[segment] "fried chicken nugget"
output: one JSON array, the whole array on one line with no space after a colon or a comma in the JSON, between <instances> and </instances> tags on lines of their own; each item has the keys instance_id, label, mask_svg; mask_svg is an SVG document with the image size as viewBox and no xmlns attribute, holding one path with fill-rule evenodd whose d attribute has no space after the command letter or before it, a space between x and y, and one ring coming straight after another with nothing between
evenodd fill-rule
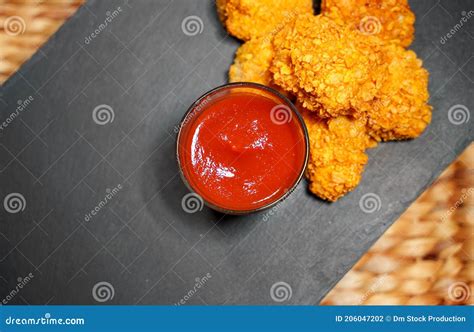
<instances>
[{"instance_id":1,"label":"fried chicken nugget","mask_svg":"<svg viewBox=\"0 0 474 332\"><path fill-rule=\"evenodd\" d=\"M291 18L302 13L313 13L312 0L217 0L216 4L219 17L230 34L238 38L246 41L255 38L271 34Z\"/></svg>"},{"instance_id":2,"label":"fried chicken nugget","mask_svg":"<svg viewBox=\"0 0 474 332\"><path fill-rule=\"evenodd\" d=\"M234 61L229 70L229 82L252 82L262 84L271 87L287 97L293 101L294 97L273 83L273 76L269 69L274 55L271 35L267 35L245 42L237 51Z\"/></svg>"},{"instance_id":3,"label":"fried chicken nugget","mask_svg":"<svg viewBox=\"0 0 474 332\"><path fill-rule=\"evenodd\" d=\"M306 176L310 182L309 190L321 198L330 201L335 201L356 187L361 179L364 166L368 162L368 157L365 152L367 148L375 146L374 142L366 132L365 121L363 117L356 119L346 116L340 116L329 119L323 119L319 117L314 112L302 111L303 115L308 131L310 143L310 158L306 172Z\"/></svg>"},{"instance_id":4,"label":"fried chicken nugget","mask_svg":"<svg viewBox=\"0 0 474 332\"><path fill-rule=\"evenodd\" d=\"M406 50L399 45L389 44L383 47L384 65L379 72L381 83L374 100L368 103L366 111L368 118L367 126L369 134L378 141L383 140L397 140L414 138L420 135L431 121L431 113L432 107L427 103L429 98L428 85L428 73L422 66L422 62L412 50Z\"/></svg>"},{"instance_id":5,"label":"fried chicken nugget","mask_svg":"<svg viewBox=\"0 0 474 332\"><path fill-rule=\"evenodd\" d=\"M304 107L311 111L316 111L321 117L335 117L341 115L347 115L360 116L361 106L373 99L377 90L371 71L371 67L380 62L379 53L366 52L359 41L361 35L347 27L338 25L326 16L301 15L276 34L273 40L274 48L274 58L270 67L275 83L287 91L294 92Z\"/></svg>"},{"instance_id":6,"label":"fried chicken nugget","mask_svg":"<svg viewBox=\"0 0 474 332\"><path fill-rule=\"evenodd\" d=\"M273 51L271 39L267 37L259 37L246 42L237 50L234 62L231 66L229 72L229 78L230 82L253 82L268 85L272 85L272 75L269 69L273 56Z\"/></svg>"},{"instance_id":7,"label":"fried chicken nugget","mask_svg":"<svg viewBox=\"0 0 474 332\"><path fill-rule=\"evenodd\" d=\"M341 25L348 25L358 30L367 35L376 35L386 41L393 42L406 47L410 45L413 39L415 16L411 10L407 0L322 0L321 7L321 13L331 18Z\"/></svg>"}]
</instances>

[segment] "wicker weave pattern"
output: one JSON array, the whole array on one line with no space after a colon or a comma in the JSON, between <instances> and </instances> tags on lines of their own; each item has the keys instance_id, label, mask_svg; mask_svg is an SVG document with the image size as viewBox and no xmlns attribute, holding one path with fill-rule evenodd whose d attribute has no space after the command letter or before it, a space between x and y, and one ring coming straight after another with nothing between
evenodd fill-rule
<instances>
[{"instance_id":1,"label":"wicker weave pattern","mask_svg":"<svg viewBox=\"0 0 474 332\"><path fill-rule=\"evenodd\" d=\"M459 159L447 169L431 188L420 197L322 301L323 304L458 304L473 303L474 275L474 243L473 239L474 227L474 193L472 188L474 183L474 145L471 145ZM77 8L85 0L0 0L0 84L19 68ZM19 18L18 31L7 27L7 23L12 17Z\"/></svg>"},{"instance_id":2,"label":"wicker weave pattern","mask_svg":"<svg viewBox=\"0 0 474 332\"><path fill-rule=\"evenodd\" d=\"M474 278L474 205L474 144L471 145L441 176L388 230L324 299L321 304L457 304L474 304Z\"/></svg>"},{"instance_id":3,"label":"wicker weave pattern","mask_svg":"<svg viewBox=\"0 0 474 332\"><path fill-rule=\"evenodd\" d=\"M75 12L77 8L85 0L0 0L0 85L25 62L60 26L69 16Z\"/></svg>"}]
</instances>

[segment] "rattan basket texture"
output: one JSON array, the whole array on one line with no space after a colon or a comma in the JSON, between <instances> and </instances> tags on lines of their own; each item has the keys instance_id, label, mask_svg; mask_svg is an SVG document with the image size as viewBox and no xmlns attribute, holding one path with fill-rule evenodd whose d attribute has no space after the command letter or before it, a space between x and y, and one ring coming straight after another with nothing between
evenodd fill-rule
<instances>
[{"instance_id":1,"label":"rattan basket texture","mask_svg":"<svg viewBox=\"0 0 474 332\"><path fill-rule=\"evenodd\" d=\"M33 55L37 50L61 25L84 1L80 0L0 0L0 85L13 73L20 67L22 63Z\"/></svg>"},{"instance_id":2,"label":"rattan basket texture","mask_svg":"<svg viewBox=\"0 0 474 332\"><path fill-rule=\"evenodd\" d=\"M473 304L474 280L474 169L474 144L472 144L465 151L435 182L425 193L421 195L358 262L323 300L321 304L457 304Z\"/></svg>"}]
</instances>

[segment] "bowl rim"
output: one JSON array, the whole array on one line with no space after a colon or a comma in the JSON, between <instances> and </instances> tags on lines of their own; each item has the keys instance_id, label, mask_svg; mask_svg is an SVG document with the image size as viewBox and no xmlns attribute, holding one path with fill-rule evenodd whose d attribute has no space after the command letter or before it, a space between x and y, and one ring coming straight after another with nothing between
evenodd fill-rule
<instances>
[{"instance_id":1,"label":"bowl rim","mask_svg":"<svg viewBox=\"0 0 474 332\"><path fill-rule=\"evenodd\" d=\"M271 208L282 202L291 194L301 181L305 173L308 164L309 156L309 136L306 125L302 116L294 104L284 95L278 91L270 87L258 83L250 82L233 82L218 86L204 93L190 105L179 123L179 127L176 140L176 157L181 178L185 185L191 193L198 195L203 204L214 210L225 214L238 215L243 215L257 212ZM296 116L302 129L303 133L305 149L304 160L298 176L292 186L279 198L263 206L254 209L244 210L234 210L218 206L209 201L195 190L185 176L180 158L179 150L182 131L186 124L186 120L188 117L201 102L209 96L215 94L221 90L228 89L237 88L240 87L247 87L262 90L274 95L284 102Z\"/></svg>"}]
</instances>

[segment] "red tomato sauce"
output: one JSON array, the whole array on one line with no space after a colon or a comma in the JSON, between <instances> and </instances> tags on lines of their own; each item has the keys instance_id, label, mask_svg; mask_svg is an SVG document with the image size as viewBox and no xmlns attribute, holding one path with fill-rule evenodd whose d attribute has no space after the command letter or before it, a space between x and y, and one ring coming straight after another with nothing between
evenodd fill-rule
<instances>
[{"instance_id":1,"label":"red tomato sauce","mask_svg":"<svg viewBox=\"0 0 474 332\"><path fill-rule=\"evenodd\" d=\"M288 106L283 106L279 101L260 94L245 92L235 92L210 103L184 121L187 127L178 144L179 161L184 175L192 188L205 200L222 209L236 211L248 211L263 207L281 198L299 179L306 160L306 150L304 130L300 121ZM281 107L280 114L275 113L275 108Z\"/></svg>"}]
</instances>

